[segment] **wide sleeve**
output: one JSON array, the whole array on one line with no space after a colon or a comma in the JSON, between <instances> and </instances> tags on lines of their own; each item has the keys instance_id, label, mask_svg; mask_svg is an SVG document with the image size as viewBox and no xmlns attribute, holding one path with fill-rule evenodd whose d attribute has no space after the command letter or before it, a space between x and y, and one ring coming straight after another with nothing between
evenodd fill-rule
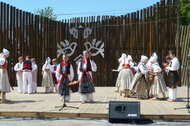
<instances>
[{"instance_id":1,"label":"wide sleeve","mask_svg":"<svg viewBox=\"0 0 190 126\"><path fill-rule=\"evenodd\" d=\"M79 62L78 65L77 70L77 74L80 74L80 70L81 62Z\"/></svg>"},{"instance_id":2,"label":"wide sleeve","mask_svg":"<svg viewBox=\"0 0 190 126\"><path fill-rule=\"evenodd\" d=\"M57 67L56 72L56 77L58 81L60 77L59 69L60 71L60 63Z\"/></svg>"},{"instance_id":3,"label":"wide sleeve","mask_svg":"<svg viewBox=\"0 0 190 126\"><path fill-rule=\"evenodd\" d=\"M162 72L162 68L161 70L160 66L156 65L154 65L154 69L153 67L154 71L154 73Z\"/></svg>"},{"instance_id":4,"label":"wide sleeve","mask_svg":"<svg viewBox=\"0 0 190 126\"><path fill-rule=\"evenodd\" d=\"M95 72L97 71L97 67L94 61L91 60L91 66L92 64L91 68L92 66L92 71Z\"/></svg>"},{"instance_id":5,"label":"wide sleeve","mask_svg":"<svg viewBox=\"0 0 190 126\"><path fill-rule=\"evenodd\" d=\"M17 63L14 67L14 71L20 71L21 69L21 67L19 67L19 63Z\"/></svg>"},{"instance_id":6,"label":"wide sleeve","mask_svg":"<svg viewBox=\"0 0 190 126\"><path fill-rule=\"evenodd\" d=\"M44 71L46 67L45 68L45 64L44 66L43 64L42 71Z\"/></svg>"},{"instance_id":7,"label":"wide sleeve","mask_svg":"<svg viewBox=\"0 0 190 126\"><path fill-rule=\"evenodd\" d=\"M70 75L69 73L70 77L70 81L72 81L74 77L74 71L72 65L70 65Z\"/></svg>"},{"instance_id":8,"label":"wide sleeve","mask_svg":"<svg viewBox=\"0 0 190 126\"><path fill-rule=\"evenodd\" d=\"M37 70L37 66L33 63L32 64L32 71L33 71Z\"/></svg>"},{"instance_id":9,"label":"wide sleeve","mask_svg":"<svg viewBox=\"0 0 190 126\"><path fill-rule=\"evenodd\" d=\"M49 64L50 72L52 72L53 74L54 71L53 67Z\"/></svg>"},{"instance_id":10,"label":"wide sleeve","mask_svg":"<svg viewBox=\"0 0 190 126\"><path fill-rule=\"evenodd\" d=\"M178 70L180 66L179 62L177 58L175 58L172 62L171 68L170 66L166 67L166 69L173 71L177 71Z\"/></svg>"},{"instance_id":11,"label":"wide sleeve","mask_svg":"<svg viewBox=\"0 0 190 126\"><path fill-rule=\"evenodd\" d=\"M139 68L141 72L141 73L145 75L147 71L144 66L143 68L143 65L140 65Z\"/></svg>"},{"instance_id":12,"label":"wide sleeve","mask_svg":"<svg viewBox=\"0 0 190 126\"><path fill-rule=\"evenodd\" d=\"M23 66L24 63L22 63L21 66L21 70L25 69L23 68L24 64Z\"/></svg>"}]
</instances>

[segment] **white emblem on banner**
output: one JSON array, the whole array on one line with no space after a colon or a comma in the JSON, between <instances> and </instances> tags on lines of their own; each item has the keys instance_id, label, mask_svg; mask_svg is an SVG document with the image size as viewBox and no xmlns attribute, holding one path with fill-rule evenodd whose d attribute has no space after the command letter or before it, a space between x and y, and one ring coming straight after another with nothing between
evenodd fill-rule
<instances>
[{"instance_id":1,"label":"white emblem on banner","mask_svg":"<svg viewBox=\"0 0 190 126\"><path fill-rule=\"evenodd\" d=\"M74 61L78 66L78 64L83 58L83 55L80 54L80 55L75 58Z\"/></svg>"},{"instance_id":2,"label":"white emblem on banner","mask_svg":"<svg viewBox=\"0 0 190 126\"><path fill-rule=\"evenodd\" d=\"M71 35L73 35L74 38L78 39L78 29L74 28L71 28L69 31Z\"/></svg>"},{"instance_id":3,"label":"white emblem on banner","mask_svg":"<svg viewBox=\"0 0 190 126\"><path fill-rule=\"evenodd\" d=\"M66 52L68 56L74 55L72 54L74 53L77 46L77 43L76 42L72 42L71 45L68 40L66 40L63 42L64 41L60 42L60 45L58 42L57 46L58 50L57 48L57 57L58 59L60 55L65 53Z\"/></svg>"},{"instance_id":4,"label":"white emblem on banner","mask_svg":"<svg viewBox=\"0 0 190 126\"><path fill-rule=\"evenodd\" d=\"M96 55L101 54L104 59L104 42L98 41L96 43L96 39L93 39L92 43L88 42L85 42L84 45L86 49L86 50L90 52L92 56L98 56Z\"/></svg>"},{"instance_id":5,"label":"white emblem on banner","mask_svg":"<svg viewBox=\"0 0 190 126\"><path fill-rule=\"evenodd\" d=\"M92 29L88 28L85 28L83 35L84 33L83 37L84 35L84 39L88 38L88 36L92 33Z\"/></svg>"}]
</instances>

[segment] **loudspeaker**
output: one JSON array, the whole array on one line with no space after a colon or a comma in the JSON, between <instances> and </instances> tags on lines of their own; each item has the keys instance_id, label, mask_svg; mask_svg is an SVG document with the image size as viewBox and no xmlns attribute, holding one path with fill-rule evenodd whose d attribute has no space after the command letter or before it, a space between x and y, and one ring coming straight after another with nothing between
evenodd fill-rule
<instances>
[{"instance_id":1,"label":"loudspeaker","mask_svg":"<svg viewBox=\"0 0 190 126\"><path fill-rule=\"evenodd\" d=\"M136 101L110 101L109 104L109 122L125 121L130 120L140 120L140 102Z\"/></svg>"}]
</instances>

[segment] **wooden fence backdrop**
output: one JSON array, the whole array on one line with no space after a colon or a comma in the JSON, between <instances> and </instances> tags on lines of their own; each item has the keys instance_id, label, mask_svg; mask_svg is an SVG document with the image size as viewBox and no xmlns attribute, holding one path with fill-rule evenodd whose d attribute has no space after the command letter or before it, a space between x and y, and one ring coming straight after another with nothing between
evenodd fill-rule
<instances>
[{"instance_id":1,"label":"wooden fence backdrop","mask_svg":"<svg viewBox=\"0 0 190 126\"><path fill-rule=\"evenodd\" d=\"M7 48L10 52L8 68L10 80L14 86L16 84L15 73L13 69L14 65L18 62L17 57L29 55L36 58L39 70L38 75L38 85L41 85L41 70L47 56L51 58L56 58L58 49L62 52L64 48L71 54L70 59L75 71L75 79L77 79L76 71L77 67L76 62L83 50L88 49L93 54L92 58L97 65L98 71L93 74L96 86L114 86L117 77L117 73L112 73L111 70L118 67L118 59L121 55L122 52L132 55L134 61L139 62L141 53L142 54L149 56L154 52L158 54L160 64L170 49L175 49L176 28L177 14L176 15L177 5L176 0L163 0L151 6L126 15L116 16L94 16L69 19L70 20L55 21L27 12L18 9L5 3L0 2L0 49ZM61 60L61 56L57 59Z\"/></svg>"}]
</instances>

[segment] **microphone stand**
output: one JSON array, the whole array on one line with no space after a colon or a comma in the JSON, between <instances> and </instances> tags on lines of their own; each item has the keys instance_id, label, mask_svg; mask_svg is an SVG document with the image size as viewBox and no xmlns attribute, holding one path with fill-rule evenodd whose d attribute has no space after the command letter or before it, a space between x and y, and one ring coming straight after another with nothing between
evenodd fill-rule
<instances>
[{"instance_id":1,"label":"microphone stand","mask_svg":"<svg viewBox=\"0 0 190 126\"><path fill-rule=\"evenodd\" d=\"M67 106L65 100L66 102L66 84L64 84L64 90L65 88L64 95L64 101L62 106L59 106L55 108L62 107L58 110L60 111L64 108L67 107L72 108L79 109L79 107ZM64 77L66 73L66 56L65 54L65 59L64 64L65 62L64 71ZM59 88L59 87L58 86L58 88Z\"/></svg>"}]
</instances>

